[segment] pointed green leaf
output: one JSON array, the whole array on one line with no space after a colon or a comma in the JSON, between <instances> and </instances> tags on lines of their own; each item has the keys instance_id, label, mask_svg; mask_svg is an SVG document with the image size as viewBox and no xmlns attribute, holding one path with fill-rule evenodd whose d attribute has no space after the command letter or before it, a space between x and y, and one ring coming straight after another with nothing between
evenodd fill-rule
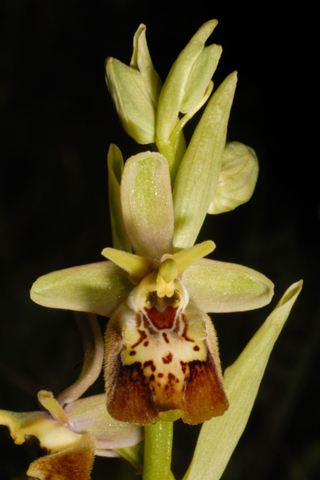
<instances>
[{"instance_id":1,"label":"pointed green leaf","mask_svg":"<svg viewBox=\"0 0 320 480\"><path fill-rule=\"evenodd\" d=\"M105 261L96 263L74 267L52 272L38 278L31 288L31 298L34 302L43 306L98 314L104 316L109 316L126 297L133 287L126 272L109 261Z\"/></svg>"},{"instance_id":2,"label":"pointed green leaf","mask_svg":"<svg viewBox=\"0 0 320 480\"><path fill-rule=\"evenodd\" d=\"M237 81L237 75L235 71L227 77L212 96L202 116L180 165L174 186L173 194L175 222L174 233L174 249L190 248L195 242L203 223L216 189L221 168L222 155L225 146L228 121Z\"/></svg>"},{"instance_id":3,"label":"pointed green leaf","mask_svg":"<svg viewBox=\"0 0 320 480\"><path fill-rule=\"evenodd\" d=\"M121 185L121 198L123 215L126 232L136 254L145 257L149 257L159 260L163 254L172 252L173 221L173 211L171 187L168 165L166 159L158 153L152 152L143 152L128 159L125 165Z\"/></svg>"},{"instance_id":4,"label":"pointed green leaf","mask_svg":"<svg viewBox=\"0 0 320 480\"><path fill-rule=\"evenodd\" d=\"M269 303L272 298L274 285L266 276L252 269L241 265L205 259L200 259L189 266L184 272L182 277L183 282L189 293L191 299L206 312L216 312L216 313L245 311L259 308Z\"/></svg>"},{"instance_id":5,"label":"pointed green leaf","mask_svg":"<svg viewBox=\"0 0 320 480\"><path fill-rule=\"evenodd\" d=\"M223 416L204 422L197 443L193 459L183 480L201 480L205 479L216 480L220 479L239 440L245 428L257 394L270 354L277 339L302 288L302 281L294 284L287 290L275 309L250 341L234 364L226 370L224 385L229 401L229 409Z\"/></svg>"}]
</instances>

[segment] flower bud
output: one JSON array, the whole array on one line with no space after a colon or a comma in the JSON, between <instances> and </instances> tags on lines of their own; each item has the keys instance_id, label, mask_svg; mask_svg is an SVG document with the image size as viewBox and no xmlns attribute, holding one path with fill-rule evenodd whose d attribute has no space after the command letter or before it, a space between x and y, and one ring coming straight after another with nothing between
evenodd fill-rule
<instances>
[{"instance_id":1,"label":"flower bud","mask_svg":"<svg viewBox=\"0 0 320 480\"><path fill-rule=\"evenodd\" d=\"M161 81L153 66L146 41L145 33L146 27L141 24L134 37L134 48L130 66L124 64L115 58L109 57L106 61L106 82L116 108L121 123L125 131L139 144L147 144L155 142L155 130L156 108L161 87Z\"/></svg>"},{"instance_id":2,"label":"flower bud","mask_svg":"<svg viewBox=\"0 0 320 480\"><path fill-rule=\"evenodd\" d=\"M186 120L189 120L204 103L208 98L212 90L213 86L211 79L216 68L222 51L221 47L217 45L212 45L205 48L205 43L217 24L217 20L211 20L202 25L181 53L173 65L166 79L160 95L157 116L157 145L160 152L168 159L169 165L174 162L176 144L178 137L176 129L178 121L182 129L186 121L179 122L179 112L186 114Z\"/></svg>"},{"instance_id":3,"label":"flower bud","mask_svg":"<svg viewBox=\"0 0 320 480\"><path fill-rule=\"evenodd\" d=\"M257 180L259 167L257 158L253 149L239 142L231 142L226 145L222 159L222 165L216 190L208 211L209 214L217 214L233 210L240 205L247 202L252 196Z\"/></svg>"}]
</instances>

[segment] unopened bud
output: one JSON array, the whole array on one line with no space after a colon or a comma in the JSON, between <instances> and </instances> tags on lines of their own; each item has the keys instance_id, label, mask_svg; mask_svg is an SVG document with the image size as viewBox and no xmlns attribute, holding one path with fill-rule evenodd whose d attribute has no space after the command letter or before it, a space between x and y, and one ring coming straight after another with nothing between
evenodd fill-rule
<instances>
[{"instance_id":1,"label":"unopened bud","mask_svg":"<svg viewBox=\"0 0 320 480\"><path fill-rule=\"evenodd\" d=\"M257 158L253 149L239 142L231 142L226 145L223 155L222 165L217 186L213 200L209 207L208 213L213 214L217 214L233 210L240 205L247 202L252 197L257 180L259 167Z\"/></svg>"}]
</instances>

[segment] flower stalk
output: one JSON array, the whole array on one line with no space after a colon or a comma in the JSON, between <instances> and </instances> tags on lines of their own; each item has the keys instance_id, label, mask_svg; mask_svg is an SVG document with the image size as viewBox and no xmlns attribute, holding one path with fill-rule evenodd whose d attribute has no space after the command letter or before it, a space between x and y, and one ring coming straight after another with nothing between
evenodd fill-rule
<instances>
[{"instance_id":1,"label":"flower stalk","mask_svg":"<svg viewBox=\"0 0 320 480\"><path fill-rule=\"evenodd\" d=\"M173 422L161 421L161 420L154 425L145 426L145 446L143 474L143 480L170 480L174 478L171 472L171 463L173 434Z\"/></svg>"}]
</instances>

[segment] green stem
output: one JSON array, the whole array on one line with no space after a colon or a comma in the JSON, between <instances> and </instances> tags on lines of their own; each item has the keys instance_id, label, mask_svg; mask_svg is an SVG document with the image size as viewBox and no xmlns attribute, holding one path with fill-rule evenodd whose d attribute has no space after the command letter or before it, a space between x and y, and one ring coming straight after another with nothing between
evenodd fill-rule
<instances>
[{"instance_id":1,"label":"green stem","mask_svg":"<svg viewBox=\"0 0 320 480\"><path fill-rule=\"evenodd\" d=\"M171 458L172 450L173 428L173 422L158 421L155 425L145 426L145 446L144 457L143 480L170 480L174 478L171 472Z\"/></svg>"}]
</instances>

